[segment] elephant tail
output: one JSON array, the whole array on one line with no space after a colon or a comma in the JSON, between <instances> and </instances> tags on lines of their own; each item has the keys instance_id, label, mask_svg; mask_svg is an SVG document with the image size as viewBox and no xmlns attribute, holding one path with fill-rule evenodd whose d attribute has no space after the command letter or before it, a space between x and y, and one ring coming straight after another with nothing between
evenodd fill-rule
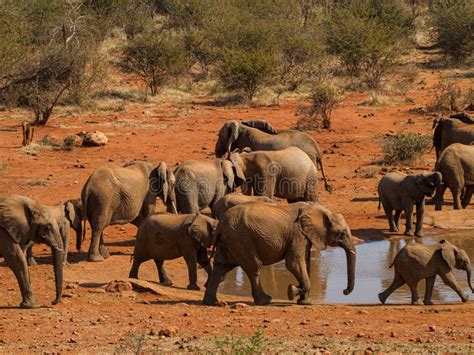
<instances>
[{"instance_id":1,"label":"elephant tail","mask_svg":"<svg viewBox=\"0 0 474 355\"><path fill-rule=\"evenodd\" d=\"M379 195L378 202L378 211L382 210L381 209L381 199Z\"/></svg>"},{"instance_id":2,"label":"elephant tail","mask_svg":"<svg viewBox=\"0 0 474 355\"><path fill-rule=\"evenodd\" d=\"M433 122L433 147L435 148L436 156L437 160L439 158L442 142L442 137L443 125L444 121L443 118L438 118L440 119L435 119Z\"/></svg>"},{"instance_id":3,"label":"elephant tail","mask_svg":"<svg viewBox=\"0 0 474 355\"><path fill-rule=\"evenodd\" d=\"M82 236L78 235L77 233L76 240L76 248L79 252L81 249L82 243L85 239L86 235L87 225L88 216L87 211L88 197L89 181L87 181L82 191L81 196L82 207L83 217L83 221Z\"/></svg>"},{"instance_id":4,"label":"elephant tail","mask_svg":"<svg viewBox=\"0 0 474 355\"><path fill-rule=\"evenodd\" d=\"M214 240L209 258L210 261L214 256L216 252L217 247L220 241L221 235L221 227L222 223L218 223L216 230L213 233L213 238Z\"/></svg>"}]
</instances>

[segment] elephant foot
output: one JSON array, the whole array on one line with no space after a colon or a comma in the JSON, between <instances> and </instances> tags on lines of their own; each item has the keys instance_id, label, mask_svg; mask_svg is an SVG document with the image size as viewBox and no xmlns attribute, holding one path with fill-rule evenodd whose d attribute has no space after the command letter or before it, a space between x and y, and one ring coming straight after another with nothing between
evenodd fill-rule
<instances>
[{"instance_id":1,"label":"elephant foot","mask_svg":"<svg viewBox=\"0 0 474 355\"><path fill-rule=\"evenodd\" d=\"M462 302L465 303L469 301L469 296L468 295L464 295L464 297L461 297Z\"/></svg>"},{"instance_id":2,"label":"elephant foot","mask_svg":"<svg viewBox=\"0 0 474 355\"><path fill-rule=\"evenodd\" d=\"M441 211L442 209L442 207L440 206L435 206L435 211Z\"/></svg>"},{"instance_id":3,"label":"elephant foot","mask_svg":"<svg viewBox=\"0 0 474 355\"><path fill-rule=\"evenodd\" d=\"M378 296L379 299L382 304L385 304L387 298L383 293L379 293Z\"/></svg>"},{"instance_id":4,"label":"elephant foot","mask_svg":"<svg viewBox=\"0 0 474 355\"><path fill-rule=\"evenodd\" d=\"M191 284L187 286L187 289L190 290L200 291L200 287L196 284Z\"/></svg>"},{"instance_id":5,"label":"elephant foot","mask_svg":"<svg viewBox=\"0 0 474 355\"><path fill-rule=\"evenodd\" d=\"M408 230L406 231L405 231L404 235L407 236L414 236L414 232L412 230Z\"/></svg>"},{"instance_id":6,"label":"elephant foot","mask_svg":"<svg viewBox=\"0 0 474 355\"><path fill-rule=\"evenodd\" d=\"M109 252L107 250L104 245L101 245L99 249L100 254L102 255L104 259L108 259L110 256Z\"/></svg>"},{"instance_id":7,"label":"elephant foot","mask_svg":"<svg viewBox=\"0 0 474 355\"><path fill-rule=\"evenodd\" d=\"M27 299L22 301L19 306L21 308L27 309L31 309L38 308L39 307L34 300L30 299Z\"/></svg>"},{"instance_id":8,"label":"elephant foot","mask_svg":"<svg viewBox=\"0 0 474 355\"><path fill-rule=\"evenodd\" d=\"M172 281L168 279L167 280L161 281L158 283L162 286L166 286L169 287L173 285Z\"/></svg>"},{"instance_id":9,"label":"elephant foot","mask_svg":"<svg viewBox=\"0 0 474 355\"><path fill-rule=\"evenodd\" d=\"M99 254L89 254L88 257L88 261L91 262L101 262L105 260L103 256Z\"/></svg>"},{"instance_id":10,"label":"elephant foot","mask_svg":"<svg viewBox=\"0 0 474 355\"><path fill-rule=\"evenodd\" d=\"M414 305L421 305L424 303L420 300L415 300L417 301L412 301L411 304Z\"/></svg>"},{"instance_id":11,"label":"elephant foot","mask_svg":"<svg viewBox=\"0 0 474 355\"><path fill-rule=\"evenodd\" d=\"M423 231L421 229L420 231L416 231L415 234L416 237L423 237L425 236Z\"/></svg>"},{"instance_id":12,"label":"elephant foot","mask_svg":"<svg viewBox=\"0 0 474 355\"><path fill-rule=\"evenodd\" d=\"M307 299L301 299L301 298L297 300L297 304L300 305L311 305L313 304L311 300Z\"/></svg>"},{"instance_id":13,"label":"elephant foot","mask_svg":"<svg viewBox=\"0 0 474 355\"><path fill-rule=\"evenodd\" d=\"M53 302L52 300L52 305L56 305L60 303L62 299L61 296L60 298L56 298Z\"/></svg>"},{"instance_id":14,"label":"elephant foot","mask_svg":"<svg viewBox=\"0 0 474 355\"><path fill-rule=\"evenodd\" d=\"M425 300L423 301L424 305L430 306L428 305L433 305L433 302L430 300Z\"/></svg>"},{"instance_id":15,"label":"elephant foot","mask_svg":"<svg viewBox=\"0 0 474 355\"><path fill-rule=\"evenodd\" d=\"M254 301L256 305L267 305L271 303L272 297L266 294L263 294L263 295L256 297L254 297Z\"/></svg>"},{"instance_id":16,"label":"elephant foot","mask_svg":"<svg viewBox=\"0 0 474 355\"><path fill-rule=\"evenodd\" d=\"M431 199L427 199L425 202L425 205L435 205L436 201L432 198Z\"/></svg>"},{"instance_id":17,"label":"elephant foot","mask_svg":"<svg viewBox=\"0 0 474 355\"><path fill-rule=\"evenodd\" d=\"M34 257L30 257L32 258L28 258L27 261L27 265L30 266L36 266L38 265Z\"/></svg>"},{"instance_id":18,"label":"elephant foot","mask_svg":"<svg viewBox=\"0 0 474 355\"><path fill-rule=\"evenodd\" d=\"M205 295L205 296L202 302L203 302L204 305L213 306L218 306L219 304L219 302L216 297L213 297Z\"/></svg>"},{"instance_id":19,"label":"elephant foot","mask_svg":"<svg viewBox=\"0 0 474 355\"><path fill-rule=\"evenodd\" d=\"M295 299L300 293L300 292L299 288L293 285L289 285L287 291L287 295L289 300L291 301Z\"/></svg>"}]
</instances>

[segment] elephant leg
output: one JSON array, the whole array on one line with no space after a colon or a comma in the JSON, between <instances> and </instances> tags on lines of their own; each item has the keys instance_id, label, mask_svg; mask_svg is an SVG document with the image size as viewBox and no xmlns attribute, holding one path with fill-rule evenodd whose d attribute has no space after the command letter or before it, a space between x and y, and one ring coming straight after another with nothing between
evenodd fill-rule
<instances>
[{"instance_id":1,"label":"elephant leg","mask_svg":"<svg viewBox=\"0 0 474 355\"><path fill-rule=\"evenodd\" d=\"M461 195L462 189L458 187L453 187L452 186L451 191L453 198L453 205L455 210L458 210L462 208L461 199Z\"/></svg>"},{"instance_id":2,"label":"elephant leg","mask_svg":"<svg viewBox=\"0 0 474 355\"><path fill-rule=\"evenodd\" d=\"M469 298L468 296L464 294L464 293L453 274L450 270L449 272L445 273L441 273L440 276L442 280L445 284L453 289L458 295L461 299L463 303L467 302Z\"/></svg>"},{"instance_id":3,"label":"elephant leg","mask_svg":"<svg viewBox=\"0 0 474 355\"><path fill-rule=\"evenodd\" d=\"M392 207L387 205L388 204L382 204L385 214L388 220L389 227L389 231L392 232L398 232L398 230L397 226L394 221L393 216L393 211Z\"/></svg>"},{"instance_id":4,"label":"elephant leg","mask_svg":"<svg viewBox=\"0 0 474 355\"><path fill-rule=\"evenodd\" d=\"M32 250L32 246L30 246L26 249L26 253L27 265L30 266L36 266L37 264L37 263L33 255Z\"/></svg>"},{"instance_id":5,"label":"elephant leg","mask_svg":"<svg viewBox=\"0 0 474 355\"><path fill-rule=\"evenodd\" d=\"M225 259L220 248L218 248L215 256L214 261L213 270L209 277L208 281L206 282L207 286L203 300L204 305L218 305L219 303L217 299L217 291L219 284L223 281L226 274L237 266L229 264Z\"/></svg>"},{"instance_id":6,"label":"elephant leg","mask_svg":"<svg viewBox=\"0 0 474 355\"><path fill-rule=\"evenodd\" d=\"M160 285L167 286L172 286L173 284L171 280L169 278L164 268L164 260L154 259L155 264L158 272L158 276Z\"/></svg>"},{"instance_id":7,"label":"elephant leg","mask_svg":"<svg viewBox=\"0 0 474 355\"><path fill-rule=\"evenodd\" d=\"M379 293L378 297L382 304L384 304L385 303L387 298L396 290L405 284L405 281L400 274L396 271L395 270L394 280L393 280L391 285L384 291L380 293Z\"/></svg>"},{"instance_id":8,"label":"elephant leg","mask_svg":"<svg viewBox=\"0 0 474 355\"><path fill-rule=\"evenodd\" d=\"M265 293L261 284L260 273L262 265L261 261L254 257L255 258L248 259L241 263L241 267L248 277L251 285L252 293L253 298L256 305L266 305L270 303L272 298L271 296Z\"/></svg>"},{"instance_id":9,"label":"elephant leg","mask_svg":"<svg viewBox=\"0 0 474 355\"><path fill-rule=\"evenodd\" d=\"M199 291L200 289L198 285L197 284L197 255L196 251L192 250L194 251L185 252L183 256L187 265L188 271L189 283L187 287L188 290L195 290Z\"/></svg>"},{"instance_id":10,"label":"elephant leg","mask_svg":"<svg viewBox=\"0 0 474 355\"><path fill-rule=\"evenodd\" d=\"M140 256L134 255L133 262L132 266L129 273L129 278L134 278L138 279L138 277L139 269L142 263L148 260L149 259Z\"/></svg>"},{"instance_id":11,"label":"elephant leg","mask_svg":"<svg viewBox=\"0 0 474 355\"><path fill-rule=\"evenodd\" d=\"M104 261L104 257L101 254L99 249L100 245L100 242L102 234L102 230L100 229L93 229L92 232L91 242L89 247L88 256L88 261L95 262Z\"/></svg>"},{"instance_id":12,"label":"elephant leg","mask_svg":"<svg viewBox=\"0 0 474 355\"><path fill-rule=\"evenodd\" d=\"M402 210L396 210L395 213L393 221L394 221L394 225L397 231L399 231L399 224L400 216L402 212Z\"/></svg>"},{"instance_id":13,"label":"elephant leg","mask_svg":"<svg viewBox=\"0 0 474 355\"><path fill-rule=\"evenodd\" d=\"M22 297L22 301L20 304L20 308L36 308L37 306L33 296L27 262L24 252L18 244L12 242L10 237L0 231L0 249L8 267L12 270L17 280Z\"/></svg>"},{"instance_id":14,"label":"elephant leg","mask_svg":"<svg viewBox=\"0 0 474 355\"><path fill-rule=\"evenodd\" d=\"M431 300L432 296L433 288L435 283L436 275L433 275L433 276L426 278L426 286L425 295L423 303L426 305L431 305L433 304Z\"/></svg>"},{"instance_id":15,"label":"elephant leg","mask_svg":"<svg viewBox=\"0 0 474 355\"><path fill-rule=\"evenodd\" d=\"M472 196L472 195L474 192L474 186L468 186L467 185L466 190L462 198L462 208L465 209L469 204L471 200Z\"/></svg>"},{"instance_id":16,"label":"elephant leg","mask_svg":"<svg viewBox=\"0 0 474 355\"><path fill-rule=\"evenodd\" d=\"M413 203L410 199L406 199L404 202L405 209L406 227L405 232L404 234L408 236L412 236L414 235L412 227L413 227Z\"/></svg>"},{"instance_id":17,"label":"elephant leg","mask_svg":"<svg viewBox=\"0 0 474 355\"><path fill-rule=\"evenodd\" d=\"M409 282L408 285L410 289L412 297L411 301L412 305L420 305L421 303L420 299L419 298L417 287L418 281L413 281L415 282Z\"/></svg>"},{"instance_id":18,"label":"elephant leg","mask_svg":"<svg viewBox=\"0 0 474 355\"><path fill-rule=\"evenodd\" d=\"M108 259L110 256L110 255L105 246L103 238L103 230L100 236L100 240L99 251L102 256L104 259Z\"/></svg>"},{"instance_id":19,"label":"elephant leg","mask_svg":"<svg viewBox=\"0 0 474 355\"><path fill-rule=\"evenodd\" d=\"M435 195L433 198L433 199L435 203L435 210L437 211L441 211L444 199L444 195L447 188L447 185L443 183L437 186Z\"/></svg>"},{"instance_id":20,"label":"elephant leg","mask_svg":"<svg viewBox=\"0 0 474 355\"><path fill-rule=\"evenodd\" d=\"M297 280L299 284L297 288L289 284L288 291L288 296L291 301L296 295L300 295L297 304L304 305L312 304L309 298L310 286L310 280L307 271L307 267L305 259L299 257L295 257L291 256L286 258L285 261L286 268L294 275Z\"/></svg>"},{"instance_id":21,"label":"elephant leg","mask_svg":"<svg viewBox=\"0 0 474 355\"><path fill-rule=\"evenodd\" d=\"M416 222L415 235L418 237L422 237L424 236L423 229L424 209L424 198L422 201L417 203L416 206L417 215L416 218Z\"/></svg>"},{"instance_id":22,"label":"elephant leg","mask_svg":"<svg viewBox=\"0 0 474 355\"><path fill-rule=\"evenodd\" d=\"M198 263L205 271L207 273L208 279L212 272L212 268L210 264L206 249L202 248L199 248L197 252L197 261ZM207 286L207 279L205 286L206 288Z\"/></svg>"}]
</instances>

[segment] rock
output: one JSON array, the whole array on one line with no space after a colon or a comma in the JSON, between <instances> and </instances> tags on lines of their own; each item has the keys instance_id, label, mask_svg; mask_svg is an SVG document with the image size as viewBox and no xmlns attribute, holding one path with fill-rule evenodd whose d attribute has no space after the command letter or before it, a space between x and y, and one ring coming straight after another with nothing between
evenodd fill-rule
<instances>
[{"instance_id":1,"label":"rock","mask_svg":"<svg viewBox=\"0 0 474 355\"><path fill-rule=\"evenodd\" d=\"M359 310L357 313L362 315L366 315L370 313L369 312L365 310Z\"/></svg>"},{"instance_id":2,"label":"rock","mask_svg":"<svg viewBox=\"0 0 474 355\"><path fill-rule=\"evenodd\" d=\"M63 141L63 143L64 147L68 148L79 147L83 144L83 140L82 139L79 135L75 134L71 134L71 135L66 136Z\"/></svg>"},{"instance_id":3,"label":"rock","mask_svg":"<svg viewBox=\"0 0 474 355\"><path fill-rule=\"evenodd\" d=\"M158 335L161 336L168 337L172 337L177 335L179 330L177 327L171 326L170 327L164 328L159 331Z\"/></svg>"},{"instance_id":4,"label":"rock","mask_svg":"<svg viewBox=\"0 0 474 355\"><path fill-rule=\"evenodd\" d=\"M76 344L77 342L78 341L73 338L69 338L68 341L68 343L71 343Z\"/></svg>"},{"instance_id":5,"label":"rock","mask_svg":"<svg viewBox=\"0 0 474 355\"><path fill-rule=\"evenodd\" d=\"M112 281L108 284L107 284L105 288L106 292L113 292L132 291L133 289L132 285L130 282L124 281Z\"/></svg>"},{"instance_id":6,"label":"rock","mask_svg":"<svg viewBox=\"0 0 474 355\"><path fill-rule=\"evenodd\" d=\"M436 327L432 325L430 326L429 327L429 331L431 332L435 332L436 331Z\"/></svg>"},{"instance_id":7,"label":"rock","mask_svg":"<svg viewBox=\"0 0 474 355\"><path fill-rule=\"evenodd\" d=\"M47 134L40 140L40 144L45 146L60 147L61 147L63 143L61 139L58 137L52 134Z\"/></svg>"},{"instance_id":8,"label":"rock","mask_svg":"<svg viewBox=\"0 0 474 355\"><path fill-rule=\"evenodd\" d=\"M301 325L306 325L310 324L310 321L308 320L304 320L299 323Z\"/></svg>"},{"instance_id":9,"label":"rock","mask_svg":"<svg viewBox=\"0 0 474 355\"><path fill-rule=\"evenodd\" d=\"M77 135L81 137L83 142L82 143L83 146L102 146L108 143L108 139L105 134L99 131L95 131L91 132L79 132Z\"/></svg>"},{"instance_id":10,"label":"rock","mask_svg":"<svg viewBox=\"0 0 474 355\"><path fill-rule=\"evenodd\" d=\"M250 307L247 304L243 303L236 303L231 306L232 309L244 309Z\"/></svg>"},{"instance_id":11,"label":"rock","mask_svg":"<svg viewBox=\"0 0 474 355\"><path fill-rule=\"evenodd\" d=\"M77 289L79 287L78 283L72 282L67 282L65 285L65 289Z\"/></svg>"}]
</instances>

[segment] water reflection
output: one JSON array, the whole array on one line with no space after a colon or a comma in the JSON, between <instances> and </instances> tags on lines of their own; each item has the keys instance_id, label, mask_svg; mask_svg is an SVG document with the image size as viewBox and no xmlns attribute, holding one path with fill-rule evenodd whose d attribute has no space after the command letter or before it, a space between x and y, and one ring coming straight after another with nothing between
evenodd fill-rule
<instances>
[{"instance_id":1,"label":"water reflection","mask_svg":"<svg viewBox=\"0 0 474 355\"><path fill-rule=\"evenodd\" d=\"M397 252L408 243L417 243L430 244L435 243L442 239L446 239L466 251L474 265L474 231L463 231L443 233L419 239L409 238L405 239L373 241L357 245L356 286L350 295L344 296L342 292L347 285L346 262L344 251L340 248L329 248L323 251L313 250L312 254L311 275L311 297L315 302L365 304L379 304L378 294L390 285L393 279L393 268L389 268ZM261 274L261 280L265 291L275 298L287 299L286 292L288 284L297 284L295 277L285 268L284 261L272 266L264 267ZM219 288L219 292L244 296L251 296L250 284L246 275L240 268L236 268L226 276L225 280ZM451 301L460 302L459 298L452 289L444 285L441 279L437 277L432 299L434 301ZM386 303L411 303L410 289L405 285L393 293ZM467 294L471 294L466 279L466 273L461 270L454 270L454 274ZM425 282L421 281L418 286L420 297L424 295Z\"/></svg>"}]
</instances>

